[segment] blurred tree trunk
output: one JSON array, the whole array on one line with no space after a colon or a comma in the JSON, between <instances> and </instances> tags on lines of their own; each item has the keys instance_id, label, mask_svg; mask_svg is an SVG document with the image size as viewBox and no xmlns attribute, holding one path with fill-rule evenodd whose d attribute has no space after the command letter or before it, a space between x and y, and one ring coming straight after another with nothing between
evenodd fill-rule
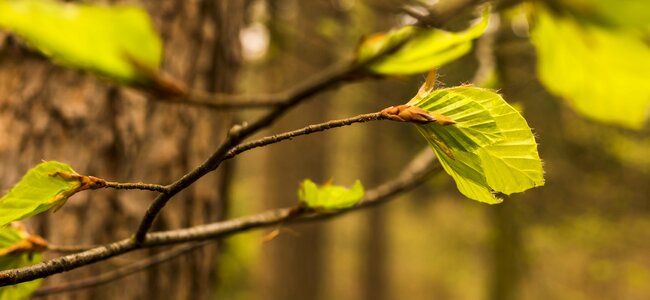
<instances>
[{"instance_id":1,"label":"blurred tree trunk","mask_svg":"<svg viewBox=\"0 0 650 300\"><path fill-rule=\"evenodd\" d=\"M526 194L522 194L513 199L489 208L491 227L493 229L492 238L493 253L492 260L492 272L488 288L489 299L499 300L520 299L521 284L526 273L525 227L530 226L531 219L524 220L523 214L527 213L527 205L530 205ZM545 99L535 99L536 95L543 95L543 93L530 91L535 85L539 90L539 84L533 85L535 71L531 69L535 67L529 63L535 61L534 52L529 42L513 35L508 26L504 26L497 33L494 52L495 58L495 64L501 83L500 91L508 101L521 101L524 108L524 114L529 123L535 128L535 132L547 140L547 135L541 134L538 126L547 126L548 121L536 122L535 116L543 115L549 109L543 105L549 102ZM525 114L528 111L534 111L530 114Z\"/></svg>"},{"instance_id":2,"label":"blurred tree trunk","mask_svg":"<svg viewBox=\"0 0 650 300\"><path fill-rule=\"evenodd\" d=\"M489 299L498 300L512 300L521 298L518 293L524 266L524 252L521 233L521 222L518 222L516 216L516 208L513 204L508 202L491 208L490 214L493 230L493 274L489 277L491 278L490 295Z\"/></svg>"},{"instance_id":3,"label":"blurred tree trunk","mask_svg":"<svg viewBox=\"0 0 650 300\"><path fill-rule=\"evenodd\" d=\"M319 31L321 21L337 17L330 1L320 0L319 1L269 2L272 8L278 15L273 16L271 25L277 36L273 37L277 47L281 48L281 55L274 63L273 80L275 88L290 86L321 71L333 63L333 51L336 50ZM325 224L314 223L298 225L283 231L281 235L268 244L264 260L268 271L264 275L264 298L269 299L317 299L321 293L324 272ZM307 177L318 183L323 183L329 176L326 171L327 142L322 135L311 135L285 143L274 145L268 149L267 179L264 197L271 208L295 205L297 201L296 191L300 182ZM313 99L291 111L272 128L273 133L286 131L327 120L327 95L318 95L317 99Z\"/></svg>"},{"instance_id":4,"label":"blurred tree trunk","mask_svg":"<svg viewBox=\"0 0 650 300\"><path fill-rule=\"evenodd\" d=\"M229 115L192 107L156 103L145 99L141 94L113 86L84 73L55 66L20 46L12 39L4 39L0 45L0 156L3 171L0 175L0 187L5 190L18 181L24 172L42 160L56 160L68 163L78 172L121 182L138 181L168 184L202 162L216 147L230 125ZM151 14L165 42L164 70L191 86L221 92L233 92L236 72L240 63L238 36L243 14L243 1L146 1L141 2ZM142 215L155 195L149 192L105 190L82 193L74 196L57 214L46 213L28 222L32 231L45 236L52 244L98 244L128 237L136 229ZM172 262L100 287L50 298L101 299L207 299L214 283L217 249L212 246ZM217 220L223 214L224 192L229 172L220 171L204 179L173 199L155 224L155 230L178 228ZM58 284L93 275L148 256L145 251L47 279L45 285Z\"/></svg>"}]
</instances>

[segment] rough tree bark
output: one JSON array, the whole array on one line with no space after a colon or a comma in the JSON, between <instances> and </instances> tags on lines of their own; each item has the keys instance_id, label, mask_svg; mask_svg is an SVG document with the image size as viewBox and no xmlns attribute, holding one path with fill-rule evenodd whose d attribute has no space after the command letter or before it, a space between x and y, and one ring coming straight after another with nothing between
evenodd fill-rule
<instances>
[{"instance_id":1,"label":"rough tree bark","mask_svg":"<svg viewBox=\"0 0 650 300\"><path fill-rule=\"evenodd\" d=\"M3 171L0 175L0 188L6 189L19 180L26 170L43 160L57 160L71 164L78 172L118 181L138 181L168 184L204 160L216 147L230 125L230 115L192 107L159 103L145 98L142 94L118 87L82 72L54 66L38 55L28 51L12 38L0 37L0 161ZM220 92L233 92L240 59L238 34L242 23L244 1L163 1L141 0L141 4L150 12L165 42L164 70L193 87ZM56 214L47 213L28 222L31 229L56 244L97 244L127 237L132 234L153 197L153 193L133 191L95 191L77 194ZM51 298L98 299L207 299L215 281L217 248L212 246L175 261L101 287ZM159 218L154 229L175 228L213 221L223 215L224 193L228 177L226 168L203 179L174 199ZM90 275L144 257L147 253L139 253L47 279L45 284L61 283Z\"/></svg>"}]
</instances>

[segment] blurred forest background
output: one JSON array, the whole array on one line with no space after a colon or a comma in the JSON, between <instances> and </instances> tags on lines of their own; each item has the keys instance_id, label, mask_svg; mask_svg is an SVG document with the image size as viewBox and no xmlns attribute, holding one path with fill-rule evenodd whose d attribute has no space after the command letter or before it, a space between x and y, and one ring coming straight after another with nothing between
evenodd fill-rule
<instances>
[{"instance_id":1,"label":"blurred forest background","mask_svg":"<svg viewBox=\"0 0 650 300\"><path fill-rule=\"evenodd\" d=\"M281 235L267 242L264 238L270 229L236 235L188 256L98 288L59 296L66 297L115 299L119 294L135 300L139 297L184 299L208 297L218 299L650 299L650 138L648 126L636 132L587 120L545 91L536 78L535 51L527 35L526 25L515 9L492 19L500 25L475 43L474 52L438 71L443 87L472 82L480 65L477 52L492 48L499 89L505 99L519 107L538 138L540 155L545 162L546 185L511 197L501 204L491 206L462 197L449 176L438 174L421 187L385 205L322 222L278 227ZM202 161L216 146L231 122L253 119L259 111L216 112L146 100L144 96L77 71L55 67L5 34L0 38L0 139L1 189L8 189L27 169L45 158L69 163L81 173L122 180L167 183ZM360 37L413 21L401 8L406 2L394 0L135 1L148 9L165 41L165 70L189 84L215 92L262 94L282 90L352 55ZM397 175L403 166L427 144L411 126L389 122L373 122L315 134L247 153L228 163L223 170L174 199L157 228L177 228L296 204L297 185L304 178L347 185L359 178L368 189ZM147 192L104 192L80 195L55 215L50 214L31 223L32 229L60 245L101 243L128 236L152 197ZM415 94L424 76L352 83L317 96L288 114L262 135L277 133L336 118L342 118L404 103ZM64 282L143 257L136 254L46 280L45 285ZM475 15L468 11L445 26L449 29L463 29ZM95 217L97 210L111 218Z\"/></svg>"}]
</instances>

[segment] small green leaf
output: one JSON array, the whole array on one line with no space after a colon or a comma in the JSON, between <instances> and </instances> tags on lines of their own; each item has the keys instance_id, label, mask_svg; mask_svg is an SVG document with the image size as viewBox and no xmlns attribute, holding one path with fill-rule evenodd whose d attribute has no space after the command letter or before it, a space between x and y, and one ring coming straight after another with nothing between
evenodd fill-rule
<instances>
[{"instance_id":1,"label":"small green leaf","mask_svg":"<svg viewBox=\"0 0 650 300\"><path fill-rule=\"evenodd\" d=\"M5 253L0 255L0 270L5 270L29 266L38 263L42 261L41 249L34 247L30 250L16 247L18 245L24 245L28 246L32 244L28 240L29 234L23 230L11 227L2 227L0 230L0 251ZM30 295L40 286L43 280L39 279L11 286L0 287L0 300L12 300L29 299ZM11 248L18 249L23 251L13 251L9 253L3 250Z\"/></svg>"},{"instance_id":2,"label":"small green leaf","mask_svg":"<svg viewBox=\"0 0 650 300\"><path fill-rule=\"evenodd\" d=\"M41 163L27 172L27 174L15 185L11 189L7 194L0 199L0 227L8 224L14 221L21 220L45 211L53 207L58 207L64 204L67 198L81 189L81 182L78 180L71 180L55 174L76 174L69 165L54 161L50 161Z\"/></svg>"},{"instance_id":3,"label":"small green leaf","mask_svg":"<svg viewBox=\"0 0 650 300\"><path fill-rule=\"evenodd\" d=\"M493 194L497 192L508 194L519 192L544 184L542 164L537 151L537 145L530 129L523 117L497 94L489 90L475 87L464 86L432 91L426 96L414 98L409 104L414 105L431 112L445 115L456 121L455 125L441 126L435 124L417 125L418 129L430 144L445 170L455 181L460 192L471 199L493 204L502 201Z\"/></svg>"},{"instance_id":4,"label":"small green leaf","mask_svg":"<svg viewBox=\"0 0 650 300\"><path fill-rule=\"evenodd\" d=\"M536 47L538 55L538 76L549 91L565 99L570 106L583 115L601 121L636 129L641 128L647 119L650 108L650 85L647 80L650 76L650 46L641 38L632 32L603 27L585 23L580 23L573 19L553 15L544 9L539 9L537 16L537 21L532 32L532 40Z\"/></svg>"},{"instance_id":5,"label":"small green leaf","mask_svg":"<svg viewBox=\"0 0 650 300\"><path fill-rule=\"evenodd\" d=\"M362 41L357 50L357 58L359 62L364 62L385 51L401 43L406 43L394 53L389 54L367 66L367 70L375 74L396 75L406 75L425 72L450 62L462 56L471 50L471 41L482 35L488 25L489 10L486 9L480 21L463 32L453 33L437 29L408 26L386 33L375 34Z\"/></svg>"},{"instance_id":6,"label":"small green leaf","mask_svg":"<svg viewBox=\"0 0 650 300\"><path fill-rule=\"evenodd\" d=\"M162 56L162 43L145 11L137 7L124 5L108 6L85 3L65 3L46 0L0 0L0 27L12 32L54 60L64 65L83 69L129 83L145 83L149 77L147 73L158 70Z\"/></svg>"},{"instance_id":7,"label":"small green leaf","mask_svg":"<svg viewBox=\"0 0 650 300\"><path fill-rule=\"evenodd\" d=\"M327 183L319 187L315 183L308 179L307 179L302 182L298 192L299 201L308 207L317 211L328 212L349 208L356 205L364 196L364 188L359 180L356 181L353 186L349 189L345 187L332 185Z\"/></svg>"}]
</instances>

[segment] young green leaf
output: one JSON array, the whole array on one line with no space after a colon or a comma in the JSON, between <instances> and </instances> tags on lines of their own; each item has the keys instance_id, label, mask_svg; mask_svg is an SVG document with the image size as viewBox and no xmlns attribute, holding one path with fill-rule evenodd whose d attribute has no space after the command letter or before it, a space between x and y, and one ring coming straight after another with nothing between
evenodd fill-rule
<instances>
[{"instance_id":1,"label":"young green leaf","mask_svg":"<svg viewBox=\"0 0 650 300\"><path fill-rule=\"evenodd\" d=\"M317 186L313 181L306 179L302 183L298 191L298 196L302 204L309 208L323 212L330 212L348 208L356 205L364 196L364 188L359 180L356 181L351 188L337 186L327 183L321 186Z\"/></svg>"},{"instance_id":2,"label":"young green leaf","mask_svg":"<svg viewBox=\"0 0 650 300\"><path fill-rule=\"evenodd\" d=\"M44 245L40 244L41 239L30 235L20 228L8 227L2 227L0 230L0 270L5 270L33 265L42 261L42 256L40 252L44 249ZM29 299L30 295L41 285L42 279L32 281L10 286L0 287L0 300L10 300Z\"/></svg>"},{"instance_id":3,"label":"young green leaf","mask_svg":"<svg viewBox=\"0 0 650 300\"><path fill-rule=\"evenodd\" d=\"M85 189L101 187L105 182L102 180L94 177L78 175L69 165L54 161L49 161L41 163L27 172L20 182L13 186L9 192L0 199L0 227L8 224L14 221L21 220L40 213L54 207L61 207L69 197L75 193Z\"/></svg>"},{"instance_id":4,"label":"young green leaf","mask_svg":"<svg viewBox=\"0 0 650 300\"><path fill-rule=\"evenodd\" d=\"M486 108L472 99L458 92L454 89L441 89L429 93L425 96L420 95L407 103L421 108L427 111L443 115L455 121L455 126L424 126L425 131L430 131L443 143L448 147L458 149L462 151L470 151L482 146L491 144L502 138L501 134L494 119Z\"/></svg>"},{"instance_id":5,"label":"young green leaf","mask_svg":"<svg viewBox=\"0 0 650 300\"><path fill-rule=\"evenodd\" d=\"M590 118L631 128L641 128L647 119L650 108L650 85L647 80L650 76L650 46L634 32L619 30L583 23L561 16L555 16L543 9L539 9L532 33L532 40L538 51L538 75L543 84L553 93L563 98L578 112Z\"/></svg>"},{"instance_id":6,"label":"young green leaf","mask_svg":"<svg viewBox=\"0 0 650 300\"><path fill-rule=\"evenodd\" d=\"M162 56L162 43L151 22L147 13L142 9L131 6L108 6L85 3L65 3L48 0L0 0L0 27L12 32L40 51L54 60L68 66L95 72L108 77L129 83L145 83L149 78L149 73L158 70Z\"/></svg>"},{"instance_id":7,"label":"young green leaf","mask_svg":"<svg viewBox=\"0 0 650 300\"><path fill-rule=\"evenodd\" d=\"M502 201L494 196L495 192L509 194L526 190L544 184L542 164L537 151L537 145L530 129L523 117L497 94L486 89L464 86L432 91L427 95L414 98L409 104L417 106L425 110L451 117L457 124L448 126L440 126L435 124L417 125L418 129L430 144L445 170L455 181L460 192L472 199L488 203L498 203Z\"/></svg>"},{"instance_id":8,"label":"young green leaf","mask_svg":"<svg viewBox=\"0 0 650 300\"><path fill-rule=\"evenodd\" d=\"M471 50L471 41L482 35L488 25L489 10L486 9L480 21L465 31L454 33L437 29L408 26L386 33L375 34L362 41L357 50L357 58L358 62L364 62L383 52L400 44L405 43L395 53L391 53L369 64L366 69L371 73L389 75L405 75L425 72L450 62L462 56Z\"/></svg>"}]
</instances>

